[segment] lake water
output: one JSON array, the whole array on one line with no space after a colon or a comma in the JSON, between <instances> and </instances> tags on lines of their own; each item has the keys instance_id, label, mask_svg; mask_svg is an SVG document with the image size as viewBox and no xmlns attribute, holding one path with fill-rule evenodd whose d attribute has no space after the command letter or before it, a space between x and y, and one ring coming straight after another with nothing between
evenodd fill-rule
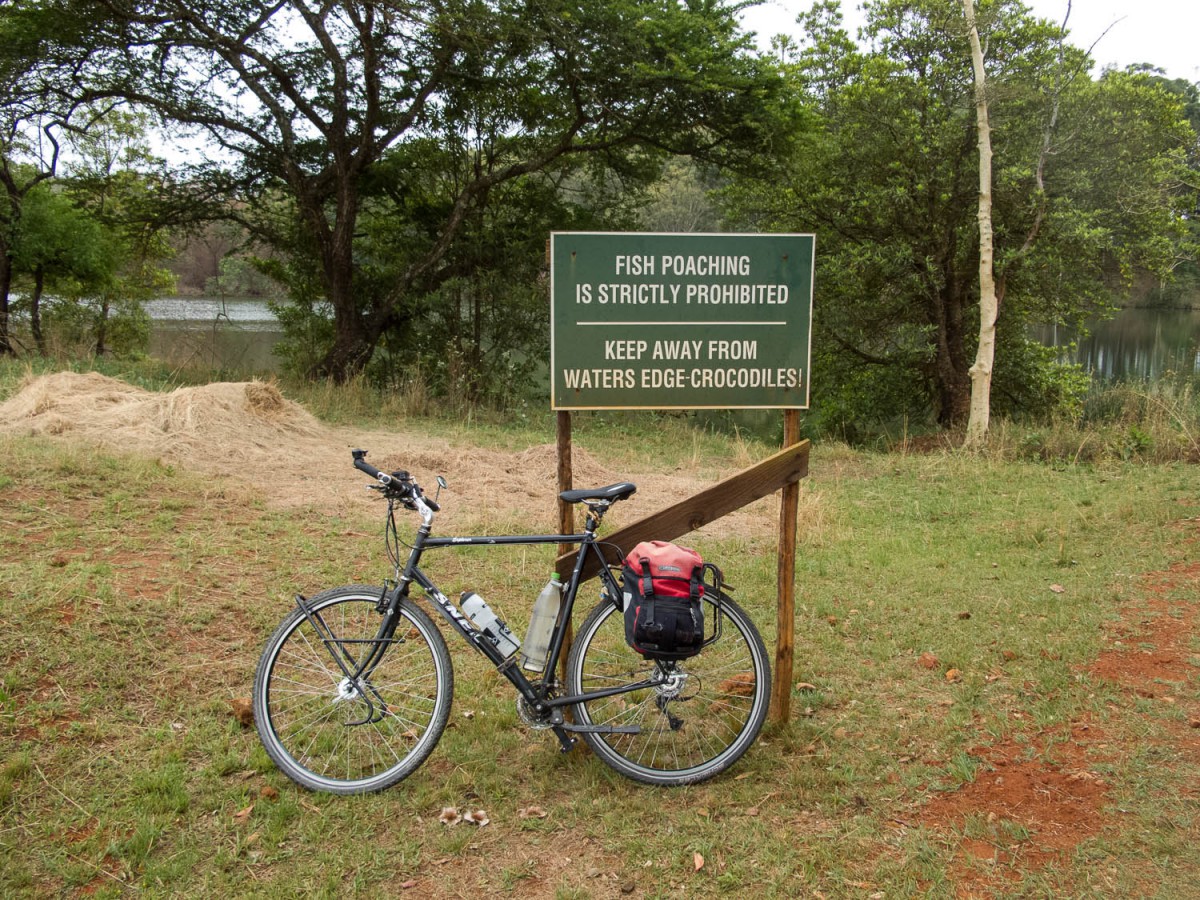
<instances>
[{"instance_id":1,"label":"lake water","mask_svg":"<svg viewBox=\"0 0 1200 900\"><path fill-rule=\"evenodd\" d=\"M283 336L283 329L263 300L244 298L189 298L169 297L149 301L143 305L152 319L149 351L151 355L177 365L260 372L275 372L281 363L272 350Z\"/></svg>"},{"instance_id":2,"label":"lake water","mask_svg":"<svg viewBox=\"0 0 1200 900\"><path fill-rule=\"evenodd\" d=\"M1200 374L1200 310L1127 308L1119 311L1112 319L1090 323L1087 336L1080 340L1074 330L1047 326L1035 329L1034 336L1044 344L1064 348L1063 358L1079 363L1096 378L1104 380L1140 380L1157 378L1166 372L1185 374ZM1070 345L1077 340L1077 346L1071 349Z\"/></svg>"},{"instance_id":3,"label":"lake water","mask_svg":"<svg viewBox=\"0 0 1200 900\"><path fill-rule=\"evenodd\" d=\"M276 371L281 363L272 351L283 335L283 330L262 299L226 298L160 298L144 305L152 320L150 354L176 364L268 372ZM1078 337L1073 329L1046 327L1034 328L1034 336L1045 344L1064 348L1064 358L1077 362L1101 380L1125 380L1155 378L1166 372L1200 374L1200 309L1180 310L1130 308L1119 311L1113 319L1091 323L1088 335L1072 350L1070 346Z\"/></svg>"}]
</instances>

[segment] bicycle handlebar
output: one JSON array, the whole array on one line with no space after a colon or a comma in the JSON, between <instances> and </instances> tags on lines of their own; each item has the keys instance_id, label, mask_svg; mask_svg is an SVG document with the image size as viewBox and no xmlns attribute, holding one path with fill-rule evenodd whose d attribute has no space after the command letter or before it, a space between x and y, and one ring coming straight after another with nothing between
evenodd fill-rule
<instances>
[{"instance_id":1,"label":"bicycle handlebar","mask_svg":"<svg viewBox=\"0 0 1200 900\"><path fill-rule=\"evenodd\" d=\"M401 470L390 473L385 473L364 460L368 451L356 448L352 453L354 467L376 480L383 486L403 495L405 500L412 501L419 500L431 510L435 512L440 511L440 505L434 501L426 497L408 472Z\"/></svg>"},{"instance_id":2,"label":"bicycle handlebar","mask_svg":"<svg viewBox=\"0 0 1200 900\"><path fill-rule=\"evenodd\" d=\"M376 479L386 486L391 484L393 476L383 472L365 461L367 451L359 449L354 449L352 453L354 467L365 473L371 477ZM398 472L394 475L399 476L400 480L407 480L409 473Z\"/></svg>"}]
</instances>

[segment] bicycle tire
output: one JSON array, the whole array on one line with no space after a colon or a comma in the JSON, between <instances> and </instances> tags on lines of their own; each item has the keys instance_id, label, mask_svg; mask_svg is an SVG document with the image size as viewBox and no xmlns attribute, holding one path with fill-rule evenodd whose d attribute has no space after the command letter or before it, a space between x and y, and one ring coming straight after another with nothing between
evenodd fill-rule
<instances>
[{"instance_id":1,"label":"bicycle tire","mask_svg":"<svg viewBox=\"0 0 1200 900\"><path fill-rule=\"evenodd\" d=\"M256 671L252 706L257 730L268 755L289 778L307 789L348 795L386 789L411 774L435 748L447 723L453 695L453 668L445 641L429 615L410 601L402 602L394 641L363 683L353 687L305 614L298 608L285 618L267 642ZM357 660L366 649L377 633L382 616L377 610L380 588L354 585L325 590L307 602L344 650Z\"/></svg>"},{"instance_id":2,"label":"bicycle tire","mask_svg":"<svg viewBox=\"0 0 1200 900\"><path fill-rule=\"evenodd\" d=\"M586 726L640 726L640 734L609 734L582 732L583 739L604 762L623 775L637 781L657 785L694 784L715 777L739 759L757 738L768 709L771 683L769 659L759 632L745 612L729 598L720 594L723 619L722 636L696 656L678 662L674 669L683 674L682 685L670 684L573 704L574 722ZM573 695L643 680L653 676L657 665L626 645L623 613L605 599L591 612L579 628L567 660L566 689ZM714 622L715 608L711 595L704 598L706 622Z\"/></svg>"}]
</instances>

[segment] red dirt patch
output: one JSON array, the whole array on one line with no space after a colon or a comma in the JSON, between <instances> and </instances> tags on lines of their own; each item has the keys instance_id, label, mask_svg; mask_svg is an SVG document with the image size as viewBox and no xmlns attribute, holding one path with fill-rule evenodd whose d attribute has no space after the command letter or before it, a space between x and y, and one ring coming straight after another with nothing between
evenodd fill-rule
<instances>
[{"instance_id":1,"label":"red dirt patch","mask_svg":"<svg viewBox=\"0 0 1200 900\"><path fill-rule=\"evenodd\" d=\"M80 843L88 839L95 833L98 823L95 817L91 817L85 822L79 825L70 827L63 836L66 842L70 844L75 844Z\"/></svg>"},{"instance_id":2,"label":"red dirt patch","mask_svg":"<svg viewBox=\"0 0 1200 900\"><path fill-rule=\"evenodd\" d=\"M1190 600L1200 582L1200 563L1178 563L1163 572L1148 573L1141 579L1146 598L1142 603L1126 611L1121 627L1115 630L1111 647L1103 651L1088 671L1092 676L1121 685L1141 697L1150 698L1170 694L1168 683L1181 684L1198 675L1197 668L1190 661L1190 642L1195 633L1197 610ZM1171 595L1181 590L1190 595L1188 601L1172 599Z\"/></svg>"},{"instance_id":3,"label":"red dirt patch","mask_svg":"<svg viewBox=\"0 0 1200 900\"><path fill-rule=\"evenodd\" d=\"M957 848L958 862L950 871L960 897L990 897L1004 892L1007 881L1065 860L1083 841L1117 825L1115 817L1106 813L1107 786L1090 768L1089 761L1112 756L1114 748L1100 729L1088 722L1076 722L1068 735L1052 730L1029 736L1011 735L994 744L969 751L979 762L975 780L952 791L934 795L923 809L918 821L934 830L959 834ZM1088 677L1114 684L1133 696L1175 702L1175 694L1200 675L1191 646L1197 623L1196 597L1200 596L1200 563L1178 563L1164 572L1147 573L1141 580L1142 599L1125 607L1121 622L1109 630L1109 644L1084 671ZM1173 748L1200 759L1200 710L1190 710L1186 722L1171 730L1178 732Z\"/></svg>"},{"instance_id":4,"label":"red dirt patch","mask_svg":"<svg viewBox=\"0 0 1200 900\"><path fill-rule=\"evenodd\" d=\"M998 863L1012 863L1019 857L1023 868L1039 868L1075 848L1083 840L1099 832L1101 825L1099 811L1105 800L1106 788L1102 779L1090 770L1086 748L1097 740L1090 725L1075 725L1069 740L1053 740L1064 736L1049 731L1030 741L1011 736L992 746L973 748L969 754L981 760L975 780L951 792L935 795L924 808L922 819L937 828L956 823L970 832L959 849L975 858ZM969 823L973 816L981 821Z\"/></svg>"}]
</instances>

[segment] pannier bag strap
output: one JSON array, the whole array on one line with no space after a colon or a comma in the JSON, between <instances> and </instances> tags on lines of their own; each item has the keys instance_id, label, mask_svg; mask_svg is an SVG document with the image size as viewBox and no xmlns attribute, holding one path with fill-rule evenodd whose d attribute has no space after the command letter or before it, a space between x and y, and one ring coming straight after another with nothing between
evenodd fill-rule
<instances>
[{"instance_id":1,"label":"pannier bag strap","mask_svg":"<svg viewBox=\"0 0 1200 900\"><path fill-rule=\"evenodd\" d=\"M639 562L641 568L640 587L642 595L648 599L654 597L653 582L651 571L651 560L647 557L640 557ZM689 596L691 600L698 601L702 593L702 579L704 566L697 566L693 570L689 580ZM720 571L713 565L713 569L717 571L718 581L720 577Z\"/></svg>"},{"instance_id":2,"label":"pannier bag strap","mask_svg":"<svg viewBox=\"0 0 1200 900\"><path fill-rule=\"evenodd\" d=\"M651 572L651 560L646 557L641 557L639 561L642 570L640 588L643 599L643 608L645 612L645 624L650 627L655 621L654 615L655 610L653 586Z\"/></svg>"},{"instance_id":3,"label":"pannier bag strap","mask_svg":"<svg viewBox=\"0 0 1200 900\"><path fill-rule=\"evenodd\" d=\"M703 563L703 570L711 576L711 586L718 591L724 587L724 576L722 570L715 564L708 562Z\"/></svg>"},{"instance_id":4,"label":"pannier bag strap","mask_svg":"<svg viewBox=\"0 0 1200 900\"><path fill-rule=\"evenodd\" d=\"M639 561L642 570L640 587L643 597L648 598L653 597L653 588L651 572L651 560L647 557L641 557Z\"/></svg>"}]
</instances>

